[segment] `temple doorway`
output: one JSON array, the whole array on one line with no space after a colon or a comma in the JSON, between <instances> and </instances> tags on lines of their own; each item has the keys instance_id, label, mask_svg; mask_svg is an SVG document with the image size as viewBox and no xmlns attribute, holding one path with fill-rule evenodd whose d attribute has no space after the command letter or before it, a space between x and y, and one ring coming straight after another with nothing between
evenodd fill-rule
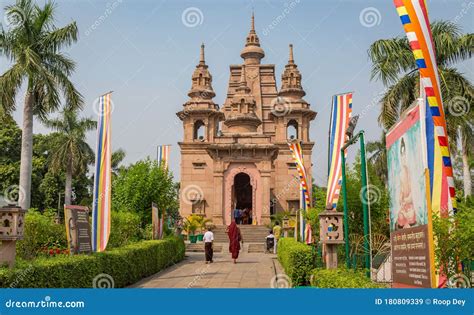
<instances>
[{"instance_id":1,"label":"temple doorway","mask_svg":"<svg viewBox=\"0 0 474 315\"><path fill-rule=\"evenodd\" d=\"M237 174L234 178L233 191L233 202L234 206L233 210L233 214L237 224L252 224L253 216L253 188L251 184L251 180L249 175L242 172Z\"/></svg>"}]
</instances>

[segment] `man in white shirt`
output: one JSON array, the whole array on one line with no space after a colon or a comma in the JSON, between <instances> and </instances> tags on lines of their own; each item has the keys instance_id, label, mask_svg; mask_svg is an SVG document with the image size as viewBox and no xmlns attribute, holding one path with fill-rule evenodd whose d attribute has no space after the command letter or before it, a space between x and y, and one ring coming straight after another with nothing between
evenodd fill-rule
<instances>
[{"instance_id":1,"label":"man in white shirt","mask_svg":"<svg viewBox=\"0 0 474 315\"><path fill-rule=\"evenodd\" d=\"M210 226L208 226L206 231L203 237L204 245L205 243L205 254L206 264L214 262L213 261L213 247L214 235L212 231Z\"/></svg>"}]
</instances>

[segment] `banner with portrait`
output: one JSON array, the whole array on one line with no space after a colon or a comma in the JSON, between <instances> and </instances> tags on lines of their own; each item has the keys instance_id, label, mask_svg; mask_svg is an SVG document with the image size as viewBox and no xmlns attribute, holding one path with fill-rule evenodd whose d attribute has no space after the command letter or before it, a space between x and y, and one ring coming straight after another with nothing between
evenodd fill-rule
<instances>
[{"instance_id":1,"label":"banner with portrait","mask_svg":"<svg viewBox=\"0 0 474 315\"><path fill-rule=\"evenodd\" d=\"M432 246L432 236L429 224L431 219L430 215L428 198L429 194L429 173L426 167L426 141L422 121L423 114L420 110L420 106L416 104L405 112L402 118L386 135L388 182L390 198L390 229L392 252L392 270L394 287L431 287L433 271Z\"/></svg>"}]
</instances>

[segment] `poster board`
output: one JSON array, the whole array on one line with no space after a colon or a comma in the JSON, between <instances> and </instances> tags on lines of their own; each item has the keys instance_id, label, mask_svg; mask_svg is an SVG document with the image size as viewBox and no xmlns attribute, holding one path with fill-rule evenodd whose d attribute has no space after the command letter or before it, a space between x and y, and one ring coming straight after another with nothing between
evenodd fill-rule
<instances>
[{"instance_id":1,"label":"poster board","mask_svg":"<svg viewBox=\"0 0 474 315\"><path fill-rule=\"evenodd\" d=\"M152 203L152 235L154 240L159 239L159 226L160 222L159 217L159 211L157 205L154 203Z\"/></svg>"},{"instance_id":2,"label":"poster board","mask_svg":"<svg viewBox=\"0 0 474 315\"><path fill-rule=\"evenodd\" d=\"M163 238L165 221L164 219L165 215L164 216L165 211L163 209L160 214L160 212L156 204L152 202L152 233L153 239L161 239Z\"/></svg>"},{"instance_id":3,"label":"poster board","mask_svg":"<svg viewBox=\"0 0 474 315\"><path fill-rule=\"evenodd\" d=\"M68 247L71 255L76 254L91 253L92 249L91 242L91 229L89 221L89 208L85 206L69 205L64 205L65 222L67 239L68 243Z\"/></svg>"},{"instance_id":4,"label":"poster board","mask_svg":"<svg viewBox=\"0 0 474 315\"><path fill-rule=\"evenodd\" d=\"M390 232L392 259L393 287L423 287L428 288L432 287L434 265L432 252L433 248L433 240L431 230L431 219L429 207L429 182L425 162L425 144L426 140L422 122L422 113L419 105L415 104L406 111L400 120L386 135L388 182L390 198Z\"/></svg>"}]
</instances>

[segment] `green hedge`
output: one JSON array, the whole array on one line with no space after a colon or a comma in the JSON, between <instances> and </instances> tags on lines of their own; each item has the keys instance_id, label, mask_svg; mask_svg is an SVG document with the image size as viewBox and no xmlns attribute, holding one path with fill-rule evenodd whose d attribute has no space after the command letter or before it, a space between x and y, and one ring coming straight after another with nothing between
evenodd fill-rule
<instances>
[{"instance_id":1,"label":"green hedge","mask_svg":"<svg viewBox=\"0 0 474 315\"><path fill-rule=\"evenodd\" d=\"M293 287L294 286L308 285L311 271L315 268L315 254L310 246L298 242L292 238L281 238L278 243L278 259L284 269L286 274L291 278Z\"/></svg>"},{"instance_id":2,"label":"green hedge","mask_svg":"<svg viewBox=\"0 0 474 315\"><path fill-rule=\"evenodd\" d=\"M184 258L185 249L184 242L177 238L169 238L164 240L152 241L143 241L103 252L86 255L67 256L63 255L51 258L39 258L29 262L22 262L20 267L11 270L4 268L0 269L0 287L33 288L83 288L94 287L93 281L99 274L106 274L112 276L114 283L114 287L124 287L132 284L145 277L152 275L169 266L180 261Z\"/></svg>"},{"instance_id":3,"label":"green hedge","mask_svg":"<svg viewBox=\"0 0 474 315\"><path fill-rule=\"evenodd\" d=\"M373 282L367 277L364 271L356 271L348 269L342 268L330 270L326 269L319 268L312 270L311 277L311 286L321 288L385 288L386 285Z\"/></svg>"},{"instance_id":4,"label":"green hedge","mask_svg":"<svg viewBox=\"0 0 474 315\"><path fill-rule=\"evenodd\" d=\"M34 209L30 209L26 214L24 224L24 232L23 239L17 242L17 248L16 252L18 257L25 259L32 259L37 256L40 252L46 248L58 247L61 248L66 248L67 246L66 232L64 224L56 224L54 221L54 213L48 211L43 214Z\"/></svg>"}]
</instances>

